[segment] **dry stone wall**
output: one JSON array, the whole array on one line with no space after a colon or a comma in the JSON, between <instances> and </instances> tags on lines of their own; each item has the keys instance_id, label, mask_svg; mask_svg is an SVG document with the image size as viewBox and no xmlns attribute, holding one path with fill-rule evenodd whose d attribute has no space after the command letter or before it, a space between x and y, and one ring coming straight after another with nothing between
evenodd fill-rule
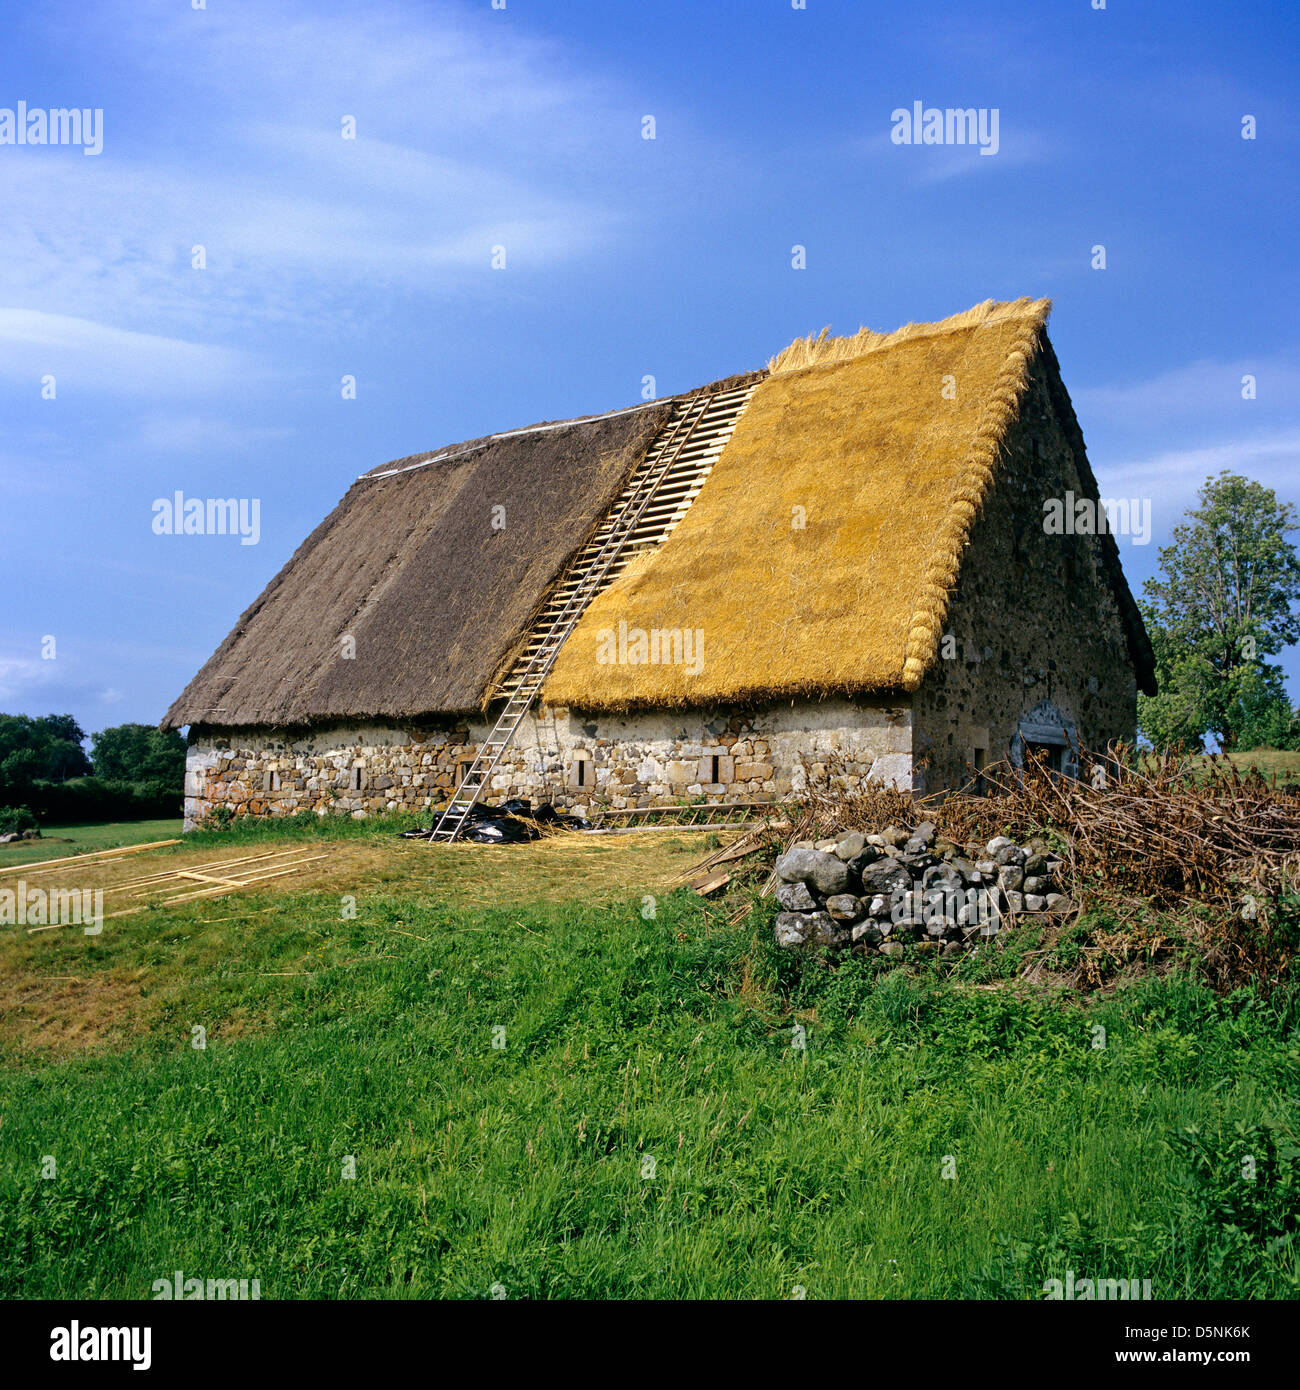
<instances>
[{"instance_id":1,"label":"dry stone wall","mask_svg":"<svg viewBox=\"0 0 1300 1390\"><path fill-rule=\"evenodd\" d=\"M775 861L775 870L782 883L775 896L781 909L774 923L776 944L789 948L829 948L902 959L908 950L955 955L990 941L1023 914L1073 914L1076 904L1059 889L1064 859L1038 838L1022 846L1000 835L981 845L961 846L936 835L934 823L926 821L911 829L892 825L873 835L852 831L820 841L799 841Z\"/></svg>"}]
</instances>

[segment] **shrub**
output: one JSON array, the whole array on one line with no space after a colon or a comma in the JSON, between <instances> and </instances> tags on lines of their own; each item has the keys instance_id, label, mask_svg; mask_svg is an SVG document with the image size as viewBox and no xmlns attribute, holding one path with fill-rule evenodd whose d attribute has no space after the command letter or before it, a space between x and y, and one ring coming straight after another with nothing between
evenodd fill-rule
<instances>
[{"instance_id":1,"label":"shrub","mask_svg":"<svg viewBox=\"0 0 1300 1390\"><path fill-rule=\"evenodd\" d=\"M1192 1126L1170 1137L1168 1146L1185 1164L1182 1185L1193 1262L1207 1271L1210 1282L1204 1297L1256 1297L1283 1279L1300 1293L1296 1272L1297 1239L1300 1234L1300 1148L1293 1133L1279 1125L1238 1120L1229 1134L1204 1134Z\"/></svg>"},{"instance_id":2,"label":"shrub","mask_svg":"<svg viewBox=\"0 0 1300 1390\"><path fill-rule=\"evenodd\" d=\"M23 831L37 828L37 819L28 806L18 806L16 807L0 807L0 835Z\"/></svg>"}]
</instances>

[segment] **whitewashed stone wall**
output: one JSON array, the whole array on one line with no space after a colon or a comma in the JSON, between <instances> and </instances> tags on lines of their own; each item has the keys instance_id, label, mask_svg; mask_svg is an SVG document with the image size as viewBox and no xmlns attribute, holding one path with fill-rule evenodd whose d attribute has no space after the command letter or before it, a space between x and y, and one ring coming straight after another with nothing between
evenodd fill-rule
<instances>
[{"instance_id":1,"label":"whitewashed stone wall","mask_svg":"<svg viewBox=\"0 0 1300 1390\"><path fill-rule=\"evenodd\" d=\"M741 710L648 712L625 715L588 715L564 709L539 711L524 722L493 777L488 800L518 796L571 808L654 806L686 801L778 800L803 786L805 761L814 776L822 776L832 755L850 781L873 780L910 788L912 772L912 711L910 705L830 699ZM345 814L359 817L390 810L423 810L442 803L489 730L485 723L454 727L340 726L296 734L276 730L199 728L191 731L185 787L185 826L190 830L216 807L226 806L235 815Z\"/></svg>"}]
</instances>

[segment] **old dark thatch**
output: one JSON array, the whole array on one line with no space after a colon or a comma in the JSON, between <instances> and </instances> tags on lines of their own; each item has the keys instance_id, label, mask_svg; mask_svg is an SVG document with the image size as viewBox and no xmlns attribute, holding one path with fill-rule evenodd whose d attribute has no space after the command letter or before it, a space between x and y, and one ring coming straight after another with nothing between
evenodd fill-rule
<instances>
[{"instance_id":1,"label":"old dark thatch","mask_svg":"<svg viewBox=\"0 0 1300 1390\"><path fill-rule=\"evenodd\" d=\"M592 533L670 413L671 400L647 408L535 432L479 440L386 465L356 482L330 516L305 541L167 712L163 725L301 726L327 719L461 714L477 709L494 672L505 661L566 563ZM355 640L355 657L343 659L343 638Z\"/></svg>"}]
</instances>

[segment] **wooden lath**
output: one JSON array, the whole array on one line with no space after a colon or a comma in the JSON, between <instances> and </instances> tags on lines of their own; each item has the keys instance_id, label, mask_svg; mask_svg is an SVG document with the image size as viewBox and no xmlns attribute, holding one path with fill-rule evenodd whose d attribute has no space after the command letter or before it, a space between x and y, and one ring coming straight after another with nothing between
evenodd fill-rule
<instances>
[{"instance_id":1,"label":"wooden lath","mask_svg":"<svg viewBox=\"0 0 1300 1390\"><path fill-rule=\"evenodd\" d=\"M129 899L154 898L161 894L172 894L158 899L163 907L221 896L295 872L304 865L330 856L326 853L311 854L312 845L298 845L287 849L268 851L208 862L197 866L168 869L107 885L101 890L106 894L120 894ZM148 911L148 903L142 903L104 914L105 921ZM56 929L63 924L55 923L28 928L28 934ZM104 861L93 861L84 867L94 868Z\"/></svg>"},{"instance_id":2,"label":"wooden lath","mask_svg":"<svg viewBox=\"0 0 1300 1390\"><path fill-rule=\"evenodd\" d=\"M66 870L69 865L75 866L84 864L88 867L94 867L101 863L112 862L118 858L182 843L179 839L169 839L62 857L0 867L0 875L23 872L27 878L58 868Z\"/></svg>"},{"instance_id":3,"label":"wooden lath","mask_svg":"<svg viewBox=\"0 0 1300 1390\"><path fill-rule=\"evenodd\" d=\"M588 815L593 829L636 829L669 828L680 829L703 828L737 828L752 825L754 819L772 814L774 804L765 800L727 803L703 803L635 808L598 808Z\"/></svg>"},{"instance_id":4,"label":"wooden lath","mask_svg":"<svg viewBox=\"0 0 1300 1390\"><path fill-rule=\"evenodd\" d=\"M686 509L732 430L754 386L710 394L699 394L676 401L672 414L592 540L566 572L532 630L526 648L500 690L506 699L491 730L427 838L448 841L456 839L487 789L494 770L541 689L566 639L596 597L637 551L659 544Z\"/></svg>"},{"instance_id":5,"label":"wooden lath","mask_svg":"<svg viewBox=\"0 0 1300 1390\"><path fill-rule=\"evenodd\" d=\"M588 600L588 604L613 583L639 553L661 546L684 517L731 436L757 382L711 396L688 440L677 450L606 573ZM542 648L553 621L580 586L592 563L618 527L621 513L662 465L664 449L670 447L674 430L694 403L694 397L676 403L672 415L588 545L574 559L534 623L522 653L494 692L494 696L510 696L517 690L534 655Z\"/></svg>"}]
</instances>

